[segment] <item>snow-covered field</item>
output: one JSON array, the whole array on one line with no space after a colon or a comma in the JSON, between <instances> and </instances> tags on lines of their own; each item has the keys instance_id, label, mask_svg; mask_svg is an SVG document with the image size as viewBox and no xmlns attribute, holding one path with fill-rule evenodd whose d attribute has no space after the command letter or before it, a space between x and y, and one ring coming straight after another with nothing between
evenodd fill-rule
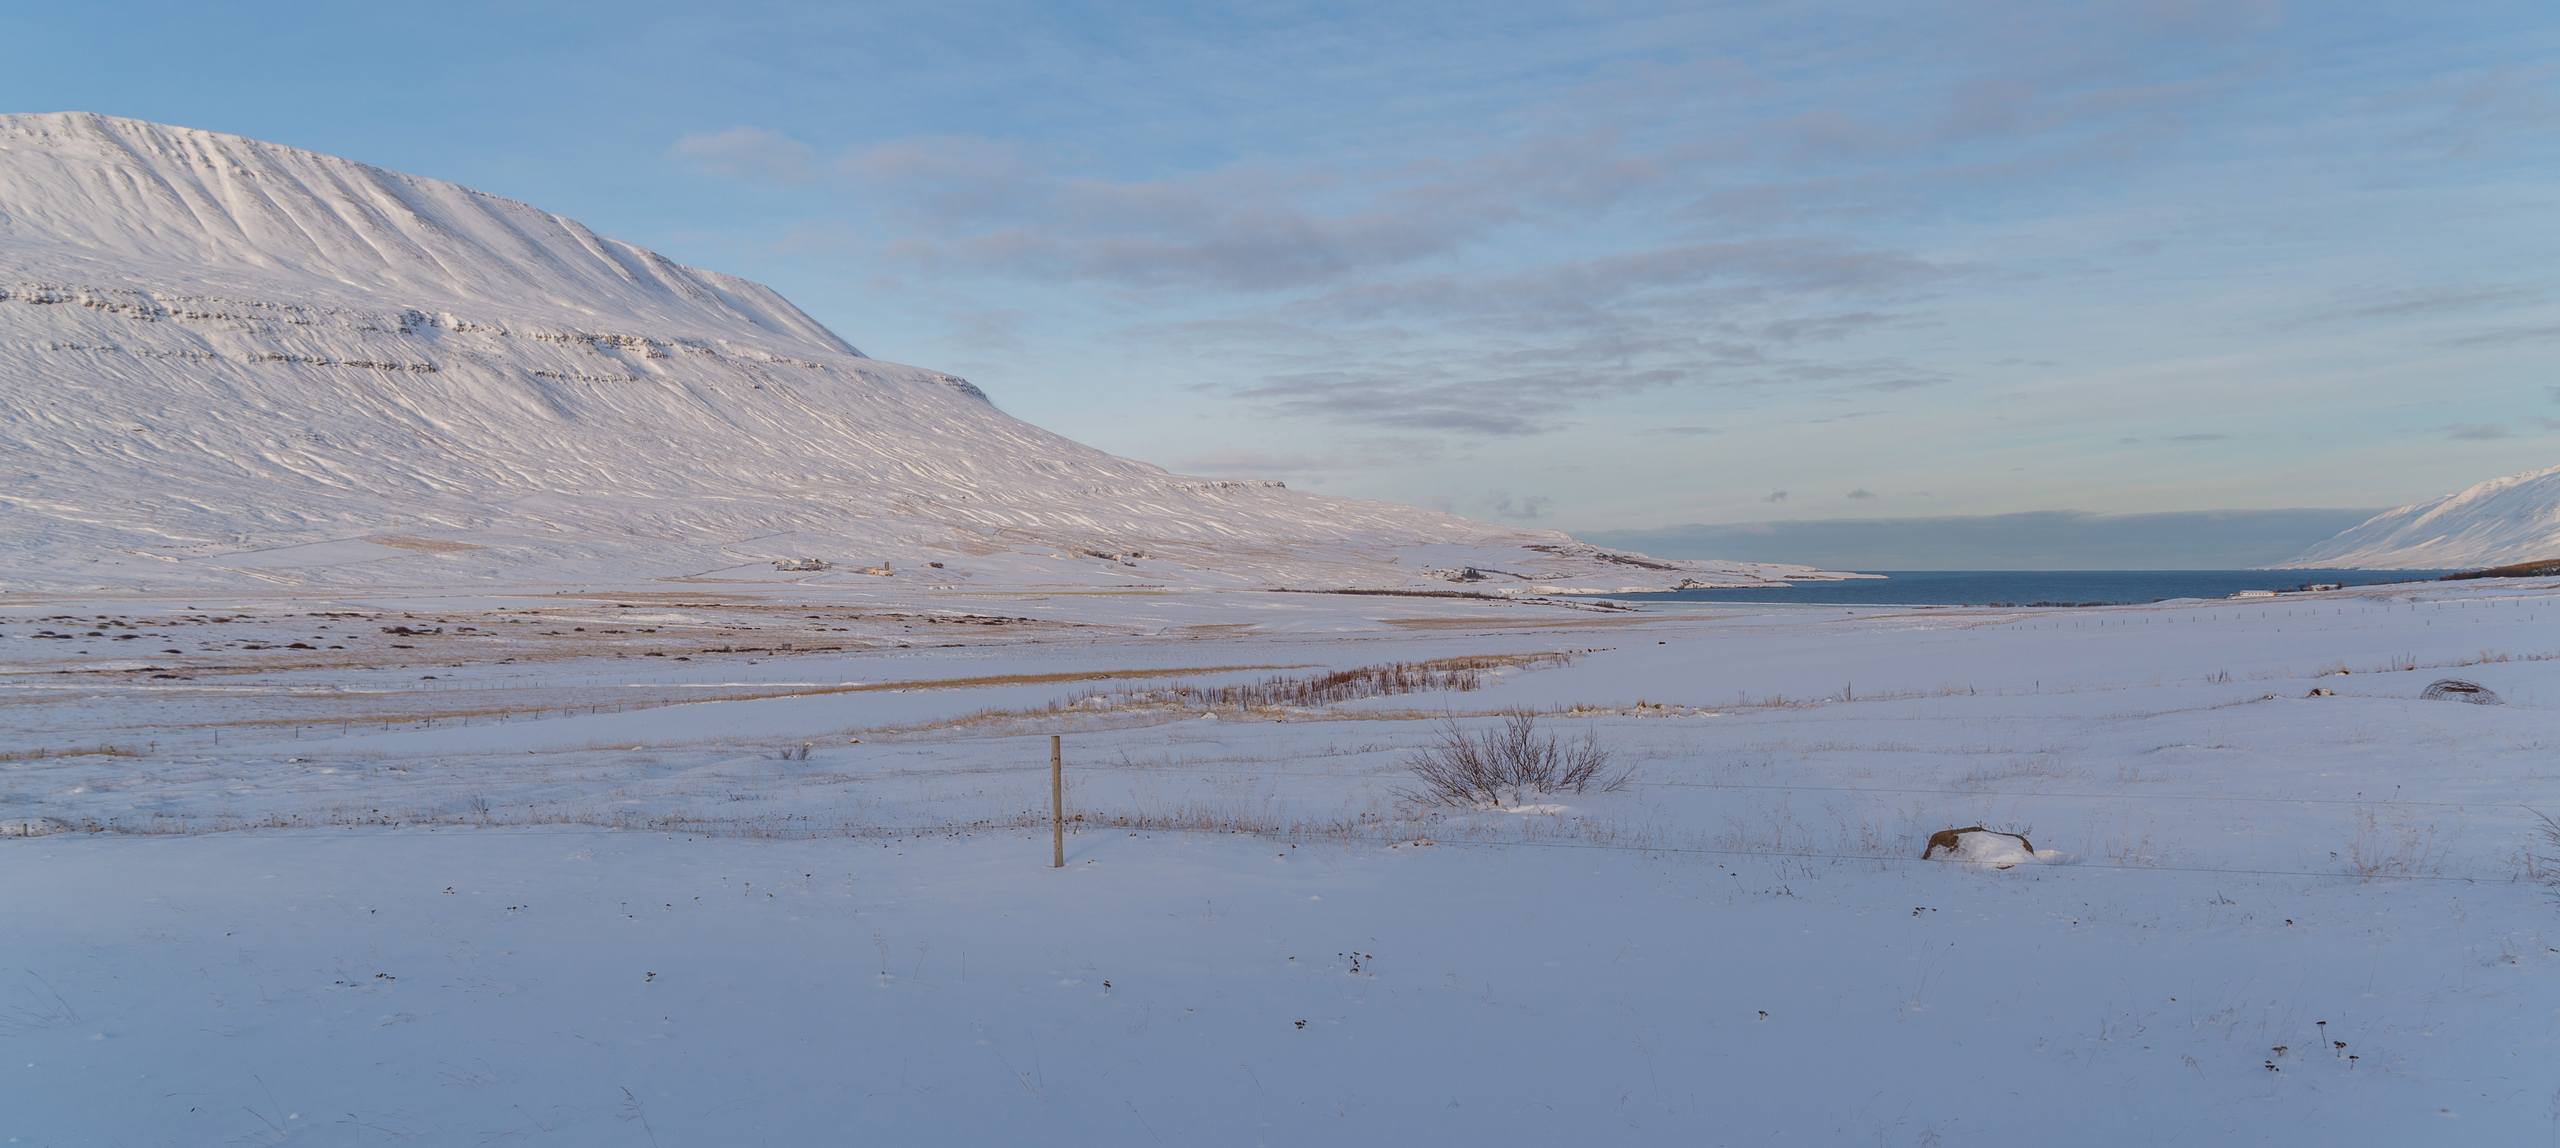
<instances>
[{"instance_id":1,"label":"snow-covered field","mask_svg":"<svg viewBox=\"0 0 2560 1148\"><path fill-rule=\"evenodd\" d=\"M1654 613L1502 595L1835 577L1797 567L1656 560L1443 513L1169 474L1015 421L964 379L867 358L774 293L470 189L230 136L74 113L0 118L0 602L0 1141L25 1144L1590 1143L2560 1143L2560 912L2538 809L2560 813L2560 583L2475 583L2101 610L1702 608ZM1610 757L1597 786L1426 804L1411 765L1452 730L1479 737L1521 711ZM2403 513L2356 546L2531 544L2551 500L2505 492ZM1049 738L1063 738L1071 825L1063 871L1048 867ZM2444 676L2476 680L2503 704L2423 697ZM1923 859L1934 832L1976 826L1949 854Z\"/></svg>"},{"instance_id":2,"label":"snow-covered field","mask_svg":"<svg viewBox=\"0 0 2560 1148\"><path fill-rule=\"evenodd\" d=\"M2560 916L2532 809L2560 813L2560 584L2548 580L2384 588L2250 601L2071 610L1712 607L1631 615L1535 604L1270 593L863 594L848 588L705 586L626 593L0 599L0 1136L21 1143L1679 1143L2550 1143L2560 1128ZM1569 740L1588 732L1635 774L1628 786L1465 811L1416 803L1406 764L1451 713L1473 729L1524 706ZM2007 869L1919 857L1932 831L1979 824L2029 835L2039 855ZM1048 869L1048 735L1064 736L1071 826L1064 871ZM2479 682L2503 705L2421 698L2442 677Z\"/></svg>"}]
</instances>

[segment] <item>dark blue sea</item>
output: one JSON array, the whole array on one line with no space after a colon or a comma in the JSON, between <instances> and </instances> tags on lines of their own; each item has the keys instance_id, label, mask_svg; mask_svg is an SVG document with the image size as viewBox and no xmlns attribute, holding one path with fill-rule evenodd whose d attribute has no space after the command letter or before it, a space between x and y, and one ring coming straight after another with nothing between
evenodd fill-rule
<instances>
[{"instance_id":1,"label":"dark blue sea","mask_svg":"<svg viewBox=\"0 0 2560 1148\"><path fill-rule=\"evenodd\" d=\"M2336 583L2349 586L2432 580L2444 571L2322 570L2088 571L1928 571L1886 572L1883 579L1803 582L1781 587L1699 589L1662 593L1608 595L1632 603L1704 602L1817 605L1991 605L1996 606L2141 604L2176 598L2225 598L2244 590L2293 590L2312 583Z\"/></svg>"}]
</instances>

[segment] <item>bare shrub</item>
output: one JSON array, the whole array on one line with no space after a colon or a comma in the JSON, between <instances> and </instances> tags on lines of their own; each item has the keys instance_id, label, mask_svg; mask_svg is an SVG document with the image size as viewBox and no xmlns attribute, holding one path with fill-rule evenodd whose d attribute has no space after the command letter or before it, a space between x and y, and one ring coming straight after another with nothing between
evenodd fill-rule
<instances>
[{"instance_id":1,"label":"bare shrub","mask_svg":"<svg viewBox=\"0 0 2560 1148\"><path fill-rule=\"evenodd\" d=\"M1527 711L1511 711L1500 727L1472 733L1453 717L1443 721L1438 742L1415 753L1407 762L1420 787L1402 793L1417 802L1465 808L1496 808L1526 803L1532 797L1564 793L1609 792L1622 788L1632 780L1632 770L1609 768L1613 757L1591 730L1572 742L1539 730L1536 715Z\"/></svg>"}]
</instances>

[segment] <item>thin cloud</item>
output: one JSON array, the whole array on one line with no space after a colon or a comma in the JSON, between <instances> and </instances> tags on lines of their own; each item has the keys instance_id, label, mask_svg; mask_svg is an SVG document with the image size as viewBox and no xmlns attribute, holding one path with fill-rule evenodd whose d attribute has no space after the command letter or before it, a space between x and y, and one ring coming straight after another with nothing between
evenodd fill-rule
<instances>
[{"instance_id":1,"label":"thin cloud","mask_svg":"<svg viewBox=\"0 0 2560 1148\"><path fill-rule=\"evenodd\" d=\"M1516 499L1506 492L1497 492L1487 496L1484 502L1486 513L1497 519L1513 521L1536 521L1545 517L1555 501L1549 496L1529 496Z\"/></svg>"},{"instance_id":2,"label":"thin cloud","mask_svg":"<svg viewBox=\"0 0 2560 1148\"><path fill-rule=\"evenodd\" d=\"M1323 452L1300 453L1241 450L1196 454L1181 460L1174 468L1179 472L1218 477L1257 478L1279 478L1332 475L1436 460L1444 453L1438 440L1410 435L1350 438Z\"/></svg>"},{"instance_id":3,"label":"thin cloud","mask_svg":"<svg viewBox=\"0 0 2560 1148\"><path fill-rule=\"evenodd\" d=\"M1769 321L1754 328L1753 333L1765 339L1785 343L1834 341L1903 321L1901 316L1873 311L1854 311L1842 313L1805 315Z\"/></svg>"},{"instance_id":4,"label":"thin cloud","mask_svg":"<svg viewBox=\"0 0 2560 1148\"><path fill-rule=\"evenodd\" d=\"M928 188L944 194L971 186L1011 187L1033 177L1033 167L1016 144L982 137L949 135L907 137L846 152L832 162L833 173L867 185L890 188ZM934 207L954 216L985 209L980 201L940 199Z\"/></svg>"},{"instance_id":5,"label":"thin cloud","mask_svg":"<svg viewBox=\"0 0 2560 1148\"><path fill-rule=\"evenodd\" d=\"M2280 329L2344 323L2370 323L2469 314L2533 301L2543 293L2535 288L2520 286L2440 286L2382 291L2341 298L2328 305L2274 323Z\"/></svg>"},{"instance_id":6,"label":"thin cloud","mask_svg":"<svg viewBox=\"0 0 2560 1148\"><path fill-rule=\"evenodd\" d=\"M1895 378L1849 385L1845 390L1875 393L1896 393L1933 387L1943 385L1947 380L1936 378Z\"/></svg>"},{"instance_id":7,"label":"thin cloud","mask_svg":"<svg viewBox=\"0 0 2560 1148\"><path fill-rule=\"evenodd\" d=\"M668 149L669 157L698 173L739 180L794 185L806 184L815 178L814 153L807 145L767 128L739 126L713 132L691 133L679 137Z\"/></svg>"},{"instance_id":8,"label":"thin cloud","mask_svg":"<svg viewBox=\"0 0 2560 1148\"><path fill-rule=\"evenodd\" d=\"M1652 159L1618 149L1605 132L1580 138L1535 134L1444 165L1355 166L1319 160L1293 165L1247 162L1135 180L1076 174L1009 141L963 136L912 137L851 150L821 162L807 146L768 129L744 127L680 139L670 153L696 171L800 185L822 172L834 183L903 216L914 225L884 253L914 263L1050 282L1082 280L1146 289L1204 286L1233 291L1271 291L1336 281L1351 274L1447 254L1539 209L1566 206L1597 209L1658 178ZM1855 273L1806 265L1801 274ZM1633 259L1678 258L1676 253L1647 252Z\"/></svg>"},{"instance_id":9,"label":"thin cloud","mask_svg":"<svg viewBox=\"0 0 2560 1148\"><path fill-rule=\"evenodd\" d=\"M1630 443L1717 436L1719 450L1683 450L1675 480L1727 488L1813 464L1844 474L1909 443L1983 443L1972 473L2086 474L2117 489L2156 489L2168 459L2222 462L2241 445L2222 432L2178 433L2167 403L2121 414L2150 385L2176 398L2226 385L2246 414L2336 362L2335 333L2356 332L2354 369L2322 384L2341 456L2388 429L2379 408L2422 376L2429 338L2463 350L2470 378L2533 378L2528 355L2560 338L2551 280L2520 245L2477 267L2478 281L2429 281L2421 252L2475 239L2361 191L2407 175L2405 135L2477 110L2480 148L2530 144L2548 104L2548 65L2498 71L2476 50L2485 20L2434 25L2379 74L2299 53L2312 25L2265 2L2101 0L2067 9L1876 9L1844 35L1830 15L1779 8L1742 20L1579 12L1568 20L1528 13L1440 42L1389 16L1280 21L1260 29L1149 28L1168 55L1084 62L1074 99L1000 111L945 105L929 133L816 149L765 127L684 136L667 157L685 170L787 188L795 217L837 226L800 250L802 279L842 262L851 308L903 291L878 310L978 376L1088 384L1114 370L1204 416L1254 427L1238 441L1301 474L1338 466L1336 438L1392 435L1444 445L1453 456L1436 489L1479 492L1504 473L1464 444L1606 428ZM1541 496L1621 516L1628 464L1586 449L1595 477ZM2427 185L2490 207L2514 163L2427 171ZM2309 186L2261 176L2298 169L2257 145L2278 129L2328 178ZM1252 54L1294 68L1287 101L1260 71L1205 68ZM2238 315L2255 339L2199 336L2197 314ZM2319 245L2353 227L2408 230L2343 252ZM2146 292L2162 282L2213 283L2211 298ZM2287 242L2251 242L2271 217L2291 222ZM2069 446L2117 439L2125 448L2075 460ZM1198 105L1160 114L1164 89L1195 94Z\"/></svg>"},{"instance_id":10,"label":"thin cloud","mask_svg":"<svg viewBox=\"0 0 2560 1148\"><path fill-rule=\"evenodd\" d=\"M2483 330L2464 335L2437 340L2436 345L2449 348L2485 348L2560 339L2560 322L2518 325Z\"/></svg>"},{"instance_id":11,"label":"thin cloud","mask_svg":"<svg viewBox=\"0 0 2560 1148\"><path fill-rule=\"evenodd\" d=\"M1523 436L1561 429L1566 414L1584 400L1638 393L1679 382L1677 373L1655 370L1579 374L1469 377L1445 376L1436 381L1339 371L1323 371L1270 377L1235 390L1239 396L1257 401L1272 413L1360 425L1445 431L1492 436Z\"/></svg>"},{"instance_id":12,"label":"thin cloud","mask_svg":"<svg viewBox=\"0 0 2560 1148\"><path fill-rule=\"evenodd\" d=\"M2372 516L2371 509L2277 509L2104 515L2073 511L2041 511L1998 515L1795 520L1668 526L1654 529L1584 532L1588 540L1662 556L1804 563L1835 569L1894 570L1965 569L2229 569L2278 563Z\"/></svg>"}]
</instances>

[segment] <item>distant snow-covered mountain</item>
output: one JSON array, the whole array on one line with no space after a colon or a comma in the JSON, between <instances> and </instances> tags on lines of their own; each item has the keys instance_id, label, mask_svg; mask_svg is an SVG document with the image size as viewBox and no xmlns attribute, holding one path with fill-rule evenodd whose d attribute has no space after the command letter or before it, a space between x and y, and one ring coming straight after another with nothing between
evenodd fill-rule
<instances>
[{"instance_id":1,"label":"distant snow-covered mountain","mask_svg":"<svg viewBox=\"0 0 2560 1148\"><path fill-rule=\"evenodd\" d=\"M1730 585L1809 575L1803 568L1655 560L1405 506L1318 497L1270 483L1190 479L1080 445L1005 415L964 379L868 358L765 286L676 263L558 216L459 186L237 137L85 114L0 116L0 589L220 585L396 586L677 579L889 579L917 585L1543 589Z\"/></svg>"},{"instance_id":2,"label":"distant snow-covered mountain","mask_svg":"<svg viewBox=\"0 0 2560 1148\"><path fill-rule=\"evenodd\" d=\"M2488 480L2451 495L2381 513L2288 561L2284 566L2391 569L2450 569L2496 566L2560 558L2560 466Z\"/></svg>"}]
</instances>

